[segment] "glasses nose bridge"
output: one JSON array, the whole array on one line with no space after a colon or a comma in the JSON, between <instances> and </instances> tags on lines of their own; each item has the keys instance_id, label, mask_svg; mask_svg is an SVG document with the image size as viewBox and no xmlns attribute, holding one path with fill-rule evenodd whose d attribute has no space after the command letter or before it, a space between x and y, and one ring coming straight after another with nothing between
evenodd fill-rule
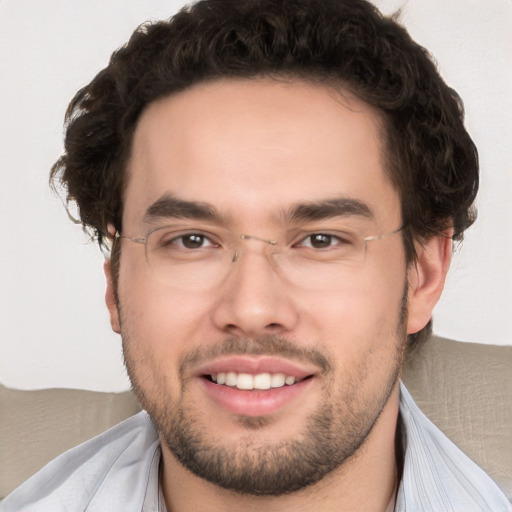
<instances>
[{"instance_id":1,"label":"glasses nose bridge","mask_svg":"<svg viewBox=\"0 0 512 512\"><path fill-rule=\"evenodd\" d=\"M231 262L234 263L240 258L243 246L242 242L247 241L252 241L259 242L264 244L265 248L272 247L275 249L270 254L278 253L278 241L271 239L265 239L254 235L240 234L236 239L236 243L233 255Z\"/></svg>"}]
</instances>

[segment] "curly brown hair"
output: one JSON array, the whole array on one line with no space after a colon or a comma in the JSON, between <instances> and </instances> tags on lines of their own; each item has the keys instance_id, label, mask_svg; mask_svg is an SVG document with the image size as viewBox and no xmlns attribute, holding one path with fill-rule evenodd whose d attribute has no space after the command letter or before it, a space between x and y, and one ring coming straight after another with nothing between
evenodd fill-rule
<instances>
[{"instance_id":1,"label":"curly brown hair","mask_svg":"<svg viewBox=\"0 0 512 512\"><path fill-rule=\"evenodd\" d=\"M424 239L452 226L459 241L475 218L473 203L478 187L478 157L476 148L464 127L462 102L456 92L444 83L427 51L412 40L406 30L393 18L385 17L366 0L204 0L185 8L168 20L140 25L127 43L113 54L107 67L75 95L66 114L65 152L51 169L51 181L55 188L65 187L68 202L76 203L82 225L102 244L109 224L122 229L123 195L126 178L125 167L130 154L133 133L142 111L152 102L201 82L229 77L283 76L326 83L349 90L380 111L384 119L387 172L399 192L405 229L403 235L408 261L415 259L413 240ZM425 338L431 328L431 324L409 339L411 345Z\"/></svg>"}]
</instances>

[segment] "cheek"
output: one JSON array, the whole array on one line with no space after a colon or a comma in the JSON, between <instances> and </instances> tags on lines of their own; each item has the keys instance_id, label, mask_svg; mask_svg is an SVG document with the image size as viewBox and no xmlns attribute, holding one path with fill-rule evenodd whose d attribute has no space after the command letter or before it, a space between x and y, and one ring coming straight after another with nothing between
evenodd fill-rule
<instances>
[{"instance_id":1,"label":"cheek","mask_svg":"<svg viewBox=\"0 0 512 512\"><path fill-rule=\"evenodd\" d=\"M120 270L118 292L121 317L121 332L125 356L133 361L132 368L138 379L162 378L177 381L177 368L181 354L199 342L206 342L206 335L201 333L201 319L205 319L205 305L198 295L192 292L178 291L162 286L151 272L144 271L143 262L126 257L122 262Z\"/></svg>"},{"instance_id":2,"label":"cheek","mask_svg":"<svg viewBox=\"0 0 512 512\"><path fill-rule=\"evenodd\" d=\"M137 291L124 292L120 290L119 298L121 306L122 318L123 323L122 328L128 335L139 343L143 340L145 349L150 348L158 353L167 352L178 352L190 346L198 337L197 333L201 325L201 318L206 317L201 299L196 295L153 287L148 282L138 286L135 284L132 289Z\"/></svg>"},{"instance_id":3,"label":"cheek","mask_svg":"<svg viewBox=\"0 0 512 512\"><path fill-rule=\"evenodd\" d=\"M169 336L176 332L185 334L183 327L194 322L202 308L201 296L192 290L178 289L164 285L145 261L144 252L140 250L140 254L127 253L122 258L119 277L119 296L125 319L129 317L131 322L143 327L146 334L154 332L158 333L157 339L163 336Z\"/></svg>"},{"instance_id":4,"label":"cheek","mask_svg":"<svg viewBox=\"0 0 512 512\"><path fill-rule=\"evenodd\" d=\"M338 286L325 293L319 293L306 299L303 303L302 317L307 320L301 324L310 330L306 335L321 343L330 341L332 351L341 353L342 359L353 360L360 357L363 352L373 350L376 344L383 347L390 347L396 345L398 327L400 322L405 281L405 271L403 268L390 271L379 269L359 275L353 279L347 279Z\"/></svg>"}]
</instances>

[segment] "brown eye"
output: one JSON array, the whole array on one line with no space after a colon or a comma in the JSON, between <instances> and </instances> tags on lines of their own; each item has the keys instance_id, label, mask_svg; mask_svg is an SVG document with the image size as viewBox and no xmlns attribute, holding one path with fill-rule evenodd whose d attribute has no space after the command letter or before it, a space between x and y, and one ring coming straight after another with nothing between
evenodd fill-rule
<instances>
[{"instance_id":1,"label":"brown eye","mask_svg":"<svg viewBox=\"0 0 512 512\"><path fill-rule=\"evenodd\" d=\"M176 239L175 242L187 249L197 249L203 247L206 239L205 235L195 234L187 234L189 235L184 235Z\"/></svg>"},{"instance_id":2,"label":"brown eye","mask_svg":"<svg viewBox=\"0 0 512 512\"><path fill-rule=\"evenodd\" d=\"M300 242L294 247L318 250L334 249L339 250L346 250L351 244L349 238L341 234L334 234L318 232L309 234L300 240Z\"/></svg>"},{"instance_id":3,"label":"brown eye","mask_svg":"<svg viewBox=\"0 0 512 512\"><path fill-rule=\"evenodd\" d=\"M309 236L310 242L310 246L318 249L327 248L331 246L334 238L330 235L324 234L318 233L320 234L314 234Z\"/></svg>"}]
</instances>

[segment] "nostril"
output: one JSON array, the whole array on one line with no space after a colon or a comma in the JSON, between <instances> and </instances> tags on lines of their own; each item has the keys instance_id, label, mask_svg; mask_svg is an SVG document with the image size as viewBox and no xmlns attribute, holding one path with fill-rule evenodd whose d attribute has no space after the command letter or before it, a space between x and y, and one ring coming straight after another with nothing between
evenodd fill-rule
<instances>
[{"instance_id":1,"label":"nostril","mask_svg":"<svg viewBox=\"0 0 512 512\"><path fill-rule=\"evenodd\" d=\"M230 335L235 336L244 336L244 331L235 324L229 323L224 326L224 331Z\"/></svg>"},{"instance_id":2,"label":"nostril","mask_svg":"<svg viewBox=\"0 0 512 512\"><path fill-rule=\"evenodd\" d=\"M267 330L273 331L280 330L284 327L281 324L277 323L270 323L264 328Z\"/></svg>"}]
</instances>

